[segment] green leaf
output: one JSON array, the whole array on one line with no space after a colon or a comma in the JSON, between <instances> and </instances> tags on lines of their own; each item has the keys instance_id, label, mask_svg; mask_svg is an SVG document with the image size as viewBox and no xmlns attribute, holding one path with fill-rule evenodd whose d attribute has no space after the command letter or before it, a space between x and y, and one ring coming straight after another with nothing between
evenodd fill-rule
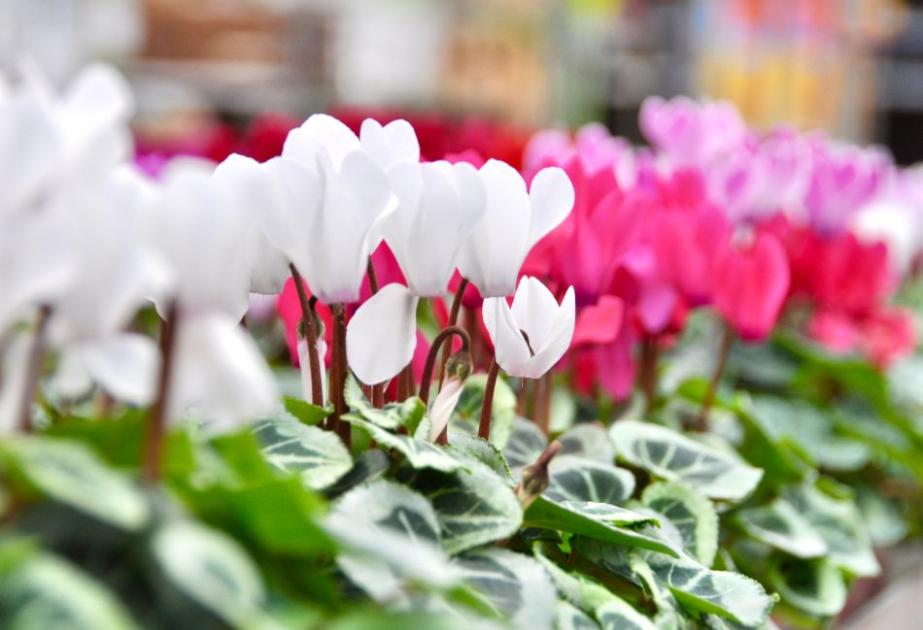
<instances>
[{"instance_id":1,"label":"green leaf","mask_svg":"<svg viewBox=\"0 0 923 630\"><path fill-rule=\"evenodd\" d=\"M359 485L379 478L386 472L390 465L390 461L387 455L380 449L369 449L359 455L348 472L341 477L333 484L325 489L323 493L327 498L335 498Z\"/></svg>"},{"instance_id":2,"label":"green leaf","mask_svg":"<svg viewBox=\"0 0 923 630\"><path fill-rule=\"evenodd\" d=\"M342 616L316 627L325 630L387 630L410 629L443 630L469 630L471 626L469 621L463 618L459 619L442 614L426 611L395 612L376 609L355 611L351 610Z\"/></svg>"},{"instance_id":3,"label":"green leaf","mask_svg":"<svg viewBox=\"0 0 923 630\"><path fill-rule=\"evenodd\" d=\"M781 596L785 603L812 615L824 617L831 617L838 614L844 607L848 593L842 574L834 565L823 559L809 560L799 560L792 558L784 558L773 564L770 569L768 577L769 583Z\"/></svg>"},{"instance_id":4,"label":"green leaf","mask_svg":"<svg viewBox=\"0 0 923 630\"><path fill-rule=\"evenodd\" d=\"M585 501L559 501L558 505L598 521L618 526L633 529L640 529L647 526L660 527L660 522L656 517L608 504Z\"/></svg>"},{"instance_id":5,"label":"green leaf","mask_svg":"<svg viewBox=\"0 0 923 630\"><path fill-rule=\"evenodd\" d=\"M564 570L544 554L541 543L536 543L533 547L533 553L536 559L548 573L560 594L568 601L585 612L591 613L604 604L616 597L611 591L589 578L581 574Z\"/></svg>"},{"instance_id":6,"label":"green leaf","mask_svg":"<svg viewBox=\"0 0 923 630\"><path fill-rule=\"evenodd\" d=\"M706 567L711 567L718 547L718 518L713 505L710 501L689 487L679 483L661 483L650 484L644 491L641 499L643 504L660 514L676 527L681 536L684 550Z\"/></svg>"},{"instance_id":7,"label":"green leaf","mask_svg":"<svg viewBox=\"0 0 923 630\"><path fill-rule=\"evenodd\" d=\"M511 435L516 417L516 395L503 378L498 378L496 381L491 410L491 424L489 441L500 449L504 449ZM473 374L467 378L454 413L460 421L461 426L466 428L470 433L476 433L480 418L487 378L487 374Z\"/></svg>"},{"instance_id":8,"label":"green leaf","mask_svg":"<svg viewBox=\"0 0 923 630\"><path fill-rule=\"evenodd\" d=\"M872 543L877 547L891 547L900 542L908 534L908 526L906 521L902 516L897 503L882 496L876 491L870 488L860 487L857 492L857 504Z\"/></svg>"},{"instance_id":9,"label":"green leaf","mask_svg":"<svg viewBox=\"0 0 923 630\"><path fill-rule=\"evenodd\" d=\"M265 590L258 571L242 548L232 539L219 532L191 522L178 521L164 526L155 533L151 542L153 555L161 571L178 590L209 612L231 624L242 624L258 615L265 600Z\"/></svg>"},{"instance_id":10,"label":"green leaf","mask_svg":"<svg viewBox=\"0 0 923 630\"><path fill-rule=\"evenodd\" d=\"M485 596L496 609L508 617L517 629L550 628L555 614L555 590L548 575L539 563L528 556L497 548L486 548L468 552L456 559L455 563L461 570L462 579L470 586Z\"/></svg>"},{"instance_id":11,"label":"green leaf","mask_svg":"<svg viewBox=\"0 0 923 630\"><path fill-rule=\"evenodd\" d=\"M735 522L750 536L764 543L797 557L810 558L822 556L827 552L827 545L825 541L804 517L786 500L779 498L768 505L741 511L735 515Z\"/></svg>"},{"instance_id":12,"label":"green leaf","mask_svg":"<svg viewBox=\"0 0 923 630\"><path fill-rule=\"evenodd\" d=\"M318 520L323 512L321 500L294 477L276 477L265 479L258 479L250 483L215 484L201 487L197 484L176 485L175 489L183 496L184 502L199 518L216 527L230 532L250 545L272 554L290 555L299 558L311 558L334 551L332 541L320 527Z\"/></svg>"},{"instance_id":13,"label":"green leaf","mask_svg":"<svg viewBox=\"0 0 923 630\"><path fill-rule=\"evenodd\" d=\"M350 580L377 601L409 604L414 585L419 584L433 588L449 588L457 582L457 574L440 548L440 526L435 512L426 498L402 485L383 480L379 480L352 490L341 498L328 518L326 525L327 531L338 540L344 548L337 558L338 566Z\"/></svg>"},{"instance_id":14,"label":"green leaf","mask_svg":"<svg viewBox=\"0 0 923 630\"><path fill-rule=\"evenodd\" d=\"M522 523L523 514L518 499L510 486L489 467L475 460L470 460L466 462L466 470L460 470L451 475L427 472L416 475L411 486L429 499L436 513L440 528L443 549L453 555L471 548L510 537L516 533Z\"/></svg>"},{"instance_id":15,"label":"green leaf","mask_svg":"<svg viewBox=\"0 0 923 630\"><path fill-rule=\"evenodd\" d=\"M554 626L556 630L599 630L600 626L591 617L567 602L563 600L559 600L556 605L555 614L555 624Z\"/></svg>"},{"instance_id":16,"label":"green leaf","mask_svg":"<svg viewBox=\"0 0 923 630\"><path fill-rule=\"evenodd\" d=\"M382 409L375 408L365 397L357 380L350 375L344 388L344 395L346 402L353 414L367 421L380 428L391 431L405 426L409 434L413 435L417 426L424 416L425 408L421 400L416 397L412 397L402 402L386 404Z\"/></svg>"},{"instance_id":17,"label":"green leaf","mask_svg":"<svg viewBox=\"0 0 923 630\"><path fill-rule=\"evenodd\" d=\"M503 454L507 462L514 480L520 480L524 467L532 464L548 445L548 439L535 424L529 420L517 416L513 423L511 434L506 444L502 449Z\"/></svg>"},{"instance_id":18,"label":"green leaf","mask_svg":"<svg viewBox=\"0 0 923 630\"><path fill-rule=\"evenodd\" d=\"M650 620L621 599L614 597L613 599L603 604L595 610L595 615L600 625L603 630L654 630L655 626Z\"/></svg>"},{"instance_id":19,"label":"green leaf","mask_svg":"<svg viewBox=\"0 0 923 630\"><path fill-rule=\"evenodd\" d=\"M880 569L858 511L852 501L834 499L811 485L803 485L786 489L784 496L826 542L828 549L826 559L835 566L856 576L873 576L878 574Z\"/></svg>"},{"instance_id":20,"label":"green leaf","mask_svg":"<svg viewBox=\"0 0 923 630\"><path fill-rule=\"evenodd\" d=\"M510 469L500 450L488 441L463 432L450 430L449 435L449 443L447 451L459 460L472 459L486 465L496 474L512 485L513 480Z\"/></svg>"},{"instance_id":21,"label":"green leaf","mask_svg":"<svg viewBox=\"0 0 923 630\"><path fill-rule=\"evenodd\" d=\"M146 525L150 517L149 507L139 488L125 476L106 467L85 446L54 439L21 436L0 441L0 468L7 476L22 479L28 489L44 497L67 505L110 525L126 530L137 531Z\"/></svg>"},{"instance_id":22,"label":"green leaf","mask_svg":"<svg viewBox=\"0 0 923 630\"><path fill-rule=\"evenodd\" d=\"M306 486L318 490L328 487L352 468L352 459L348 450L336 434L286 418L277 418L258 423L253 430L263 447L263 452L268 462L280 470L299 476Z\"/></svg>"},{"instance_id":23,"label":"green leaf","mask_svg":"<svg viewBox=\"0 0 923 630\"><path fill-rule=\"evenodd\" d=\"M0 626L8 630L22 630L64 628L71 630L131 630L138 627L116 597L101 584L69 563L50 554L44 553L33 557L5 575L0 583Z\"/></svg>"},{"instance_id":24,"label":"green leaf","mask_svg":"<svg viewBox=\"0 0 923 630\"><path fill-rule=\"evenodd\" d=\"M405 435L394 434L360 417L349 414L343 416L343 419L367 431L372 438L381 445L398 451L405 457L408 464L416 469L428 468L443 472L453 472L462 467L461 463L437 445Z\"/></svg>"},{"instance_id":25,"label":"green leaf","mask_svg":"<svg viewBox=\"0 0 923 630\"><path fill-rule=\"evenodd\" d=\"M670 481L684 482L709 498L736 501L745 497L754 489L762 476L762 471L751 467L726 453L688 438L665 427L633 421L621 421L612 426L610 433L619 456L631 464L646 470L655 476Z\"/></svg>"},{"instance_id":26,"label":"green leaf","mask_svg":"<svg viewBox=\"0 0 923 630\"><path fill-rule=\"evenodd\" d=\"M629 498L634 490L635 482L634 476L630 471L616 467L608 463L601 463L571 455L557 455L549 465L550 481L546 494L549 498L560 501L566 500L618 504Z\"/></svg>"},{"instance_id":27,"label":"green leaf","mask_svg":"<svg viewBox=\"0 0 923 630\"><path fill-rule=\"evenodd\" d=\"M598 508L598 504L591 509L584 505L558 503L544 497L539 497L525 510L524 525L532 527L540 527L580 535L607 542L657 551L672 555L677 554L670 546L657 538L612 524L611 519L616 517L614 513L602 515L602 519L596 517L595 513ZM625 514L634 514L626 510L621 510L623 521L634 525L650 519L639 514L629 518ZM614 506L605 506L617 510Z\"/></svg>"},{"instance_id":28,"label":"green leaf","mask_svg":"<svg viewBox=\"0 0 923 630\"><path fill-rule=\"evenodd\" d=\"M112 419L65 418L59 423L47 427L42 433L43 437L59 438L79 442L90 448L103 461L118 468L137 469L144 449L149 415L145 410L131 409ZM164 476L168 478L190 474L196 467L194 448L190 435L185 430L173 430L166 435L162 462Z\"/></svg>"},{"instance_id":29,"label":"green leaf","mask_svg":"<svg viewBox=\"0 0 923 630\"><path fill-rule=\"evenodd\" d=\"M593 541L577 540L577 548L580 554L602 567L614 573L640 581L650 592L659 609L671 618L672 597L685 608L702 613L712 613L727 617L745 625L754 626L763 623L767 618L774 601L757 582L741 574L707 569L688 557L669 557L661 553L637 552L617 546ZM670 595L660 592L660 587L667 587Z\"/></svg>"},{"instance_id":30,"label":"green leaf","mask_svg":"<svg viewBox=\"0 0 923 630\"><path fill-rule=\"evenodd\" d=\"M684 607L729 618L746 626L757 626L765 622L774 603L773 598L769 596L758 582L738 573L710 570L689 559L668 558L657 554L647 554L646 560L657 579L664 583Z\"/></svg>"},{"instance_id":31,"label":"green leaf","mask_svg":"<svg viewBox=\"0 0 923 630\"><path fill-rule=\"evenodd\" d=\"M311 404L299 398L287 396L283 400L286 411L296 418L300 423L311 426L319 424L332 414L332 409Z\"/></svg>"},{"instance_id":32,"label":"green leaf","mask_svg":"<svg viewBox=\"0 0 923 630\"><path fill-rule=\"evenodd\" d=\"M833 470L847 471L858 470L869 461L870 451L866 445L851 439L838 436L832 432L833 423L825 417L821 410L803 401L767 396L760 396L752 398L753 416L775 441L788 440L794 442L820 466Z\"/></svg>"},{"instance_id":33,"label":"green leaf","mask_svg":"<svg viewBox=\"0 0 923 630\"><path fill-rule=\"evenodd\" d=\"M559 455L579 456L603 464L612 464L615 458L615 452L606 429L596 423L583 423L575 426L558 438L562 445Z\"/></svg>"}]
</instances>

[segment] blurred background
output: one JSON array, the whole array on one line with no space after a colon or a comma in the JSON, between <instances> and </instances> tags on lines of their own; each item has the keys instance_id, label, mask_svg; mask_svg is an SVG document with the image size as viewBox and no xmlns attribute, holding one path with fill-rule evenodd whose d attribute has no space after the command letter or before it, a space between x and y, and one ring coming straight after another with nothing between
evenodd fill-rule
<instances>
[{"instance_id":1,"label":"blurred background","mask_svg":"<svg viewBox=\"0 0 923 630\"><path fill-rule=\"evenodd\" d=\"M569 125L600 119L616 132L638 141L637 114L640 101L649 94L707 96L735 101L748 121L760 128L783 122L803 128L820 128L847 140L885 144L902 164L923 159L923 2L895 0L0 0L0 68L14 72L24 54L61 82L89 59L114 61L128 76L139 96L137 124L141 141L155 145L194 134L213 133L218 144L228 128L242 128L257 115L272 112L297 120L314 111L409 112L438 119L486 121L525 133L540 125Z\"/></svg>"}]
</instances>

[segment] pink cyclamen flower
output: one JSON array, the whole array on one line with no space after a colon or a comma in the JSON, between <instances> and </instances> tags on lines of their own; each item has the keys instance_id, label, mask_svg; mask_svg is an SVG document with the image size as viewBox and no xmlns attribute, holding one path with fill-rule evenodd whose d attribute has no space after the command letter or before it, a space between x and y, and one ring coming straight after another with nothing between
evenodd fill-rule
<instances>
[{"instance_id":1,"label":"pink cyclamen flower","mask_svg":"<svg viewBox=\"0 0 923 630\"><path fill-rule=\"evenodd\" d=\"M715 308L743 339L750 341L758 341L766 338L774 327L786 298L790 282L788 262L783 249L776 239L768 233L757 234L752 244L740 246L731 242L718 255L715 267L713 304Z\"/></svg>"}]
</instances>

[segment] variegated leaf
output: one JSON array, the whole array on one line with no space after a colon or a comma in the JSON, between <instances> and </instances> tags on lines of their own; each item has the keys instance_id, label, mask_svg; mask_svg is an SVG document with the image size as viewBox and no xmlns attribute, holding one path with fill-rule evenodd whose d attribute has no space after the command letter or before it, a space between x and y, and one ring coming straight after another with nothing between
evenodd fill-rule
<instances>
[{"instance_id":1,"label":"variegated leaf","mask_svg":"<svg viewBox=\"0 0 923 630\"><path fill-rule=\"evenodd\" d=\"M545 495L555 500L590 501L600 503L620 504L634 492L635 479L630 471L576 456L558 455L552 461L549 467L551 481Z\"/></svg>"},{"instance_id":2,"label":"variegated leaf","mask_svg":"<svg viewBox=\"0 0 923 630\"><path fill-rule=\"evenodd\" d=\"M834 565L856 576L872 576L879 574L880 568L873 552L869 538L855 504L848 500L838 500L822 492L812 485L806 484L787 488L784 496L814 529L827 544L826 559Z\"/></svg>"},{"instance_id":3,"label":"variegated leaf","mask_svg":"<svg viewBox=\"0 0 923 630\"><path fill-rule=\"evenodd\" d=\"M415 475L411 483L412 487L428 498L435 510L441 533L442 545L449 554L455 554L471 548L507 538L516 533L522 523L523 515L519 502L510 485L486 465L476 460L469 459L465 462L465 468L452 474L442 474L428 471Z\"/></svg>"},{"instance_id":4,"label":"variegated leaf","mask_svg":"<svg viewBox=\"0 0 923 630\"><path fill-rule=\"evenodd\" d=\"M684 550L706 567L710 567L714 560L718 545L718 518L713 505L709 500L685 485L673 482L652 484L646 488L642 496L642 502L648 507L663 515L679 532Z\"/></svg>"},{"instance_id":5,"label":"variegated leaf","mask_svg":"<svg viewBox=\"0 0 923 630\"><path fill-rule=\"evenodd\" d=\"M407 435L394 434L360 417L350 414L345 414L343 419L367 431L372 438L381 445L395 450L404 455L408 464L416 469L428 468L444 472L452 472L462 467L459 461L454 458L439 446Z\"/></svg>"},{"instance_id":6,"label":"variegated leaf","mask_svg":"<svg viewBox=\"0 0 923 630\"><path fill-rule=\"evenodd\" d=\"M496 609L510 619L514 627L523 630L531 630L537 628L550 628L554 619L556 599L554 586L542 566L531 557L506 550L493 547L468 552L456 558L455 563L461 572L462 578L467 584L486 597Z\"/></svg>"},{"instance_id":7,"label":"variegated leaf","mask_svg":"<svg viewBox=\"0 0 923 630\"><path fill-rule=\"evenodd\" d=\"M804 516L800 513L786 499L778 498L768 505L741 511L735 515L735 522L750 536L773 547L800 558L812 558L824 555L828 549L825 541Z\"/></svg>"},{"instance_id":8,"label":"variegated leaf","mask_svg":"<svg viewBox=\"0 0 923 630\"><path fill-rule=\"evenodd\" d=\"M306 425L289 418L277 418L258 423L253 429L262 446L267 461L280 470L298 475L307 487L318 490L329 486L351 469L352 459L349 452L338 436L333 432Z\"/></svg>"},{"instance_id":9,"label":"variegated leaf","mask_svg":"<svg viewBox=\"0 0 923 630\"><path fill-rule=\"evenodd\" d=\"M618 456L631 464L644 469L660 479L684 482L709 498L737 501L747 496L755 487L762 476L762 471L752 467L725 452L686 437L665 427L634 421L623 421L614 424L610 431Z\"/></svg>"}]
</instances>

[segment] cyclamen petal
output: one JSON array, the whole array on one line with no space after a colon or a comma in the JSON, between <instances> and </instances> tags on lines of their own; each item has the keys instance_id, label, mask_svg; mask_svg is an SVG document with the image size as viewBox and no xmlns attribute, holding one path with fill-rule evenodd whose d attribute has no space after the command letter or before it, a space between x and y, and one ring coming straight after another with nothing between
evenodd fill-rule
<instances>
[{"instance_id":1,"label":"cyclamen petal","mask_svg":"<svg viewBox=\"0 0 923 630\"><path fill-rule=\"evenodd\" d=\"M282 157L268 164L282 192L283 203L265 227L267 236L298 268L314 294L327 304L350 303L357 301L368 257L380 242L382 226L390 213L394 211L393 197L388 180L379 165L363 151L355 135L341 123L330 117L312 116L306 123L289 134Z\"/></svg>"},{"instance_id":2,"label":"cyclamen petal","mask_svg":"<svg viewBox=\"0 0 923 630\"><path fill-rule=\"evenodd\" d=\"M521 281L511 309L504 298L489 298L484 300L483 312L484 322L495 350L495 359L503 370L513 376L524 378L539 378L554 366L566 352L573 338L575 322L575 299L573 287L568 289L561 303L557 303L548 289L534 278L524 277Z\"/></svg>"},{"instance_id":3,"label":"cyclamen petal","mask_svg":"<svg viewBox=\"0 0 923 630\"><path fill-rule=\"evenodd\" d=\"M464 389L464 382L457 378L451 378L447 380L434 401L428 413L431 423L428 439L431 442L435 442L439 436L446 427Z\"/></svg>"},{"instance_id":4,"label":"cyclamen petal","mask_svg":"<svg viewBox=\"0 0 923 630\"><path fill-rule=\"evenodd\" d=\"M66 396L76 397L87 393L89 383L94 382L116 399L132 404L146 405L152 402L155 389L157 370L160 360L157 344L150 338L136 333L125 333L78 344L73 348L64 350L68 365L65 380L57 381ZM80 369L85 374L81 379Z\"/></svg>"},{"instance_id":5,"label":"cyclamen petal","mask_svg":"<svg viewBox=\"0 0 923 630\"><path fill-rule=\"evenodd\" d=\"M484 216L470 235L460 254L458 268L462 275L470 280L484 297L498 297L510 295L515 291L517 277L529 251L536 241L564 220L573 207L573 186L559 168L544 169L536 175L531 195L527 190L521 175L510 166L497 160L489 160L478 171L486 192L486 206Z\"/></svg>"},{"instance_id":6,"label":"cyclamen petal","mask_svg":"<svg viewBox=\"0 0 923 630\"><path fill-rule=\"evenodd\" d=\"M416 344L416 311L419 298L413 295L407 287L396 283L385 286L359 307L350 320L347 327L346 343L347 357L350 367L360 381L369 385L385 382L395 376L411 362Z\"/></svg>"},{"instance_id":7,"label":"cyclamen petal","mask_svg":"<svg viewBox=\"0 0 923 630\"><path fill-rule=\"evenodd\" d=\"M232 427L241 423L257 420L275 411L278 405L278 395L273 375L253 340L241 329L236 320L220 313L199 313L181 311L176 332L174 362L170 390L168 418L174 422L185 417L208 421L220 427Z\"/></svg>"},{"instance_id":8,"label":"cyclamen petal","mask_svg":"<svg viewBox=\"0 0 923 630\"><path fill-rule=\"evenodd\" d=\"M412 292L418 296L431 297L443 295L456 265L458 253L484 212L484 189L472 166L465 164L451 165L445 161L410 166L405 164L392 170L391 175L398 201L397 209L384 226L385 239L400 264Z\"/></svg>"}]
</instances>

